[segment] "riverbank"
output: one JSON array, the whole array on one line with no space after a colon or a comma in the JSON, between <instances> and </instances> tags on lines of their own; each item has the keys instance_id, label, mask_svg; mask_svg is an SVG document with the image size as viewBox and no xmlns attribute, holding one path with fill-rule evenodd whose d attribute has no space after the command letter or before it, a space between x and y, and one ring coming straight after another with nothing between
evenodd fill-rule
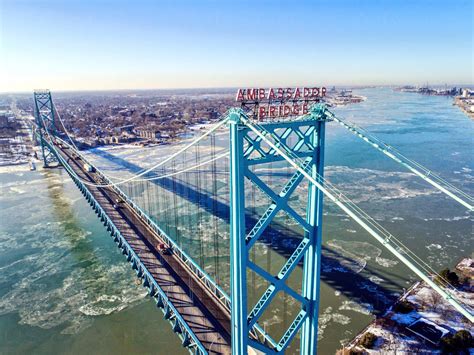
<instances>
[{"instance_id":1,"label":"riverbank","mask_svg":"<svg viewBox=\"0 0 474 355\"><path fill-rule=\"evenodd\" d=\"M410 353L440 353L449 341L457 334L464 334L470 331L471 337L474 335L469 321L465 318L451 306L446 301L424 282L417 282L408 289L384 315L375 320L340 350L338 354ZM458 280L456 295L462 302L472 308L474 304L474 258L464 258L456 266L452 272L456 275L444 273L451 276L453 280Z\"/></svg>"},{"instance_id":2,"label":"riverbank","mask_svg":"<svg viewBox=\"0 0 474 355\"><path fill-rule=\"evenodd\" d=\"M472 119L474 119L474 111L471 109L474 108L474 99L470 99L459 96L454 97L454 102L453 104L457 106L468 116Z\"/></svg>"},{"instance_id":3,"label":"riverbank","mask_svg":"<svg viewBox=\"0 0 474 355\"><path fill-rule=\"evenodd\" d=\"M31 135L31 130L25 120L16 116L8 119L8 126L0 130L0 166L18 165L30 163L33 148L33 141Z\"/></svg>"}]
</instances>

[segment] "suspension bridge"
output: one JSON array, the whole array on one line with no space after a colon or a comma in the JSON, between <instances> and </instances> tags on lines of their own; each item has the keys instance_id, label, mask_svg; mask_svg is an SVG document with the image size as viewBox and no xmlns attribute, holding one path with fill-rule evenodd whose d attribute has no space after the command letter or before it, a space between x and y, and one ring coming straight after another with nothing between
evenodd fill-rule
<instances>
[{"instance_id":1,"label":"suspension bridge","mask_svg":"<svg viewBox=\"0 0 474 355\"><path fill-rule=\"evenodd\" d=\"M196 354L275 354L298 348L301 354L316 354L320 285L323 198L337 206L373 238L437 292L470 322L474 320L473 311L457 297L455 288L442 278L427 264L324 177L324 149L326 123L335 121L389 158L401 165L470 211L473 211L474 199L442 178L356 125L337 117L322 104L314 105L308 113L288 120L261 122L253 119L241 108L230 109L222 119L203 134L181 143L167 155L149 163L147 169L126 161L117 162L124 167L119 174L106 172L79 150L55 107L50 91L36 91L34 95L35 117L34 136L41 147L44 165L48 167L62 165L109 232L131 266L188 350ZM261 325L270 312L276 309L276 304L282 305L291 319L285 320L281 332L272 332ZM278 252L283 259L276 265L269 262L270 250ZM102 158L115 162L121 159L102 152Z\"/></svg>"}]
</instances>

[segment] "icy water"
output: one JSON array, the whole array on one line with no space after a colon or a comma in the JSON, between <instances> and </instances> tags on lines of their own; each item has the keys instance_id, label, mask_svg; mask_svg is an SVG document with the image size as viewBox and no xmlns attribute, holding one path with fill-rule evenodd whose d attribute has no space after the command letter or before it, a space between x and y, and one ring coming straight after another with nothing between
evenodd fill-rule
<instances>
[{"instance_id":1,"label":"icy water","mask_svg":"<svg viewBox=\"0 0 474 355\"><path fill-rule=\"evenodd\" d=\"M29 172L24 166L0 169L0 353L78 354L187 353L153 302L147 297L143 287L136 284L134 273L65 172L60 169ZM326 176L380 223L436 269L455 264L461 257L473 254L472 221L461 206L445 197L336 124L332 123L327 126ZM409 271L335 207L327 202L324 219L324 261L322 273L320 319L320 354L331 354L360 330L397 295L416 279ZM367 89L356 92L367 97L367 102L334 110L341 116L360 125L472 195L474 191L473 122L446 98L394 92L389 89ZM154 147L141 150L131 148L109 149L87 153L104 169L117 170L117 163L124 162L145 167L169 152L172 147ZM292 300L282 298L264 318L264 327L273 334L281 334L283 324L290 324L296 306ZM259 246L253 256L257 263L276 270L284 259L278 252ZM224 287L228 285L226 233L224 229L220 243L219 278ZM186 237L186 230L169 226L170 234L177 233L184 248L199 259L195 240ZM263 290L264 283L251 278L250 299L256 299ZM198 261L212 274L214 260L202 258ZM294 277L289 280L290 285L297 287L301 269L296 269ZM181 213L190 217L197 214L183 203ZM148 206L151 211L164 218L159 206ZM215 248L203 233L205 243L199 248ZM216 145L225 145L226 135L220 135ZM263 199L255 208L258 213L266 207ZM212 220L204 218L204 231ZM110 159L110 154L120 159Z\"/></svg>"}]
</instances>

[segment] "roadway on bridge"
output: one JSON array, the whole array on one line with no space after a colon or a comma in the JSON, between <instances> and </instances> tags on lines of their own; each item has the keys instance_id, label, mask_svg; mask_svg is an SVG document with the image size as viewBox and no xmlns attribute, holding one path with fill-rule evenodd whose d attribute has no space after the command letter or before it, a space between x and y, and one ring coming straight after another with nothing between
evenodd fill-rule
<instances>
[{"instance_id":1,"label":"roadway on bridge","mask_svg":"<svg viewBox=\"0 0 474 355\"><path fill-rule=\"evenodd\" d=\"M117 204L116 200L120 198L112 188L102 188L88 186L89 190L108 215L165 293L174 306L209 353L222 354L227 354L231 352L230 343L230 314L223 307L194 276L188 268L174 255L166 255L159 253L156 246L163 241L157 233L149 228L146 224L128 204L124 203ZM63 146L55 145L59 153L81 179L87 180L96 183L100 182L98 174L91 172L87 172L84 168L84 160L72 153L70 149Z\"/></svg>"}]
</instances>

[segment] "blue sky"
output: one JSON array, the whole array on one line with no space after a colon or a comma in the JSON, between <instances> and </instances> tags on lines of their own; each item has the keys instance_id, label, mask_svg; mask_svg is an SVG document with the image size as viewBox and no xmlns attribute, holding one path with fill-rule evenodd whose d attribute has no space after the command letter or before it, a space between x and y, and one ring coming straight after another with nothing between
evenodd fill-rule
<instances>
[{"instance_id":1,"label":"blue sky","mask_svg":"<svg viewBox=\"0 0 474 355\"><path fill-rule=\"evenodd\" d=\"M473 83L473 0L438 1L361 1L355 0L335 1L256 1L195 0L191 1L51 0L0 0L0 91L29 91L35 88L49 88L54 90L154 88L316 85L416 84Z\"/></svg>"}]
</instances>

